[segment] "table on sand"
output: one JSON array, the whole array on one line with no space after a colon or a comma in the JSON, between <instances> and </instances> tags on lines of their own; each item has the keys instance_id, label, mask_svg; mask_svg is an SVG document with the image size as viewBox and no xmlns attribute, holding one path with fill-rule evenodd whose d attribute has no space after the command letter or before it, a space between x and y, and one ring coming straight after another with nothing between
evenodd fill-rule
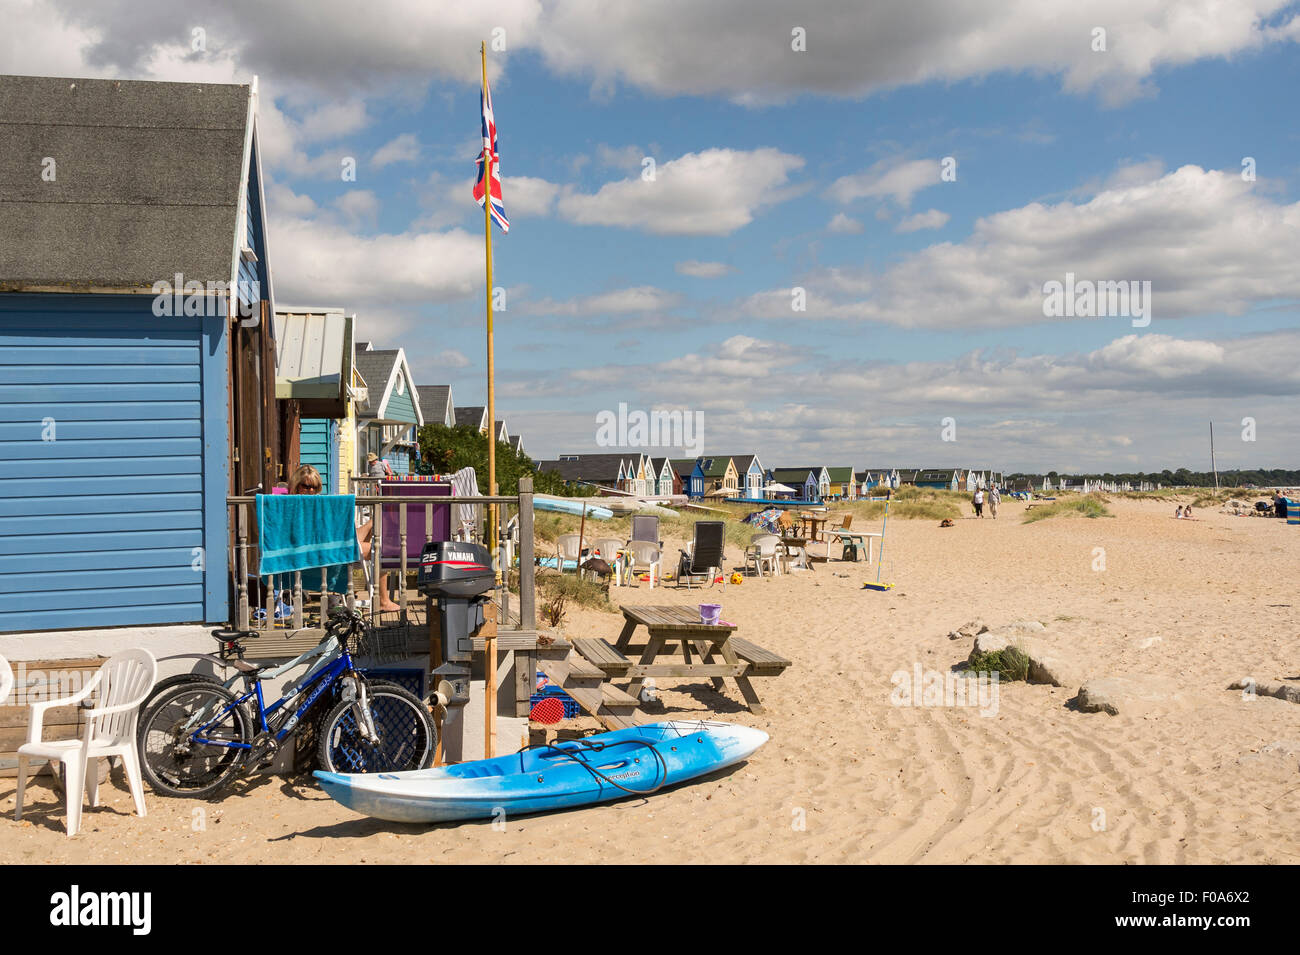
<instances>
[{"instance_id":1,"label":"table on sand","mask_svg":"<svg viewBox=\"0 0 1300 955\"><path fill-rule=\"evenodd\" d=\"M643 605L622 607L625 625L614 647L599 638L577 638L572 641L579 653L609 676L630 678L629 695L637 699L647 677L708 677L716 690L724 690L724 676L734 679L751 712L763 713L761 702L751 682L752 677L780 675L792 662L735 635L735 624L704 625L697 610L683 605ZM638 661L634 663L626 654L632 649L632 637L638 627L644 627L649 635ZM655 663L656 659L674 644L680 644L684 663ZM699 658L697 663L692 657L691 646ZM715 661L715 653L722 662Z\"/></svg>"},{"instance_id":2,"label":"table on sand","mask_svg":"<svg viewBox=\"0 0 1300 955\"><path fill-rule=\"evenodd\" d=\"M859 545L865 543L867 552L866 563L873 563L873 539L883 539L883 533L873 532L863 532L833 529L828 532L828 557L830 546L835 542L853 541Z\"/></svg>"}]
</instances>

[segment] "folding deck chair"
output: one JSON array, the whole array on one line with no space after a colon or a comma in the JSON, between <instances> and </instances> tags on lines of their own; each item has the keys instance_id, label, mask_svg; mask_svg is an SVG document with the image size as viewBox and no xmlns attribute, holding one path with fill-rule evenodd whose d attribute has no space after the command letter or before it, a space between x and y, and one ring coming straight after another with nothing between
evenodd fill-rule
<instances>
[{"instance_id":1,"label":"folding deck chair","mask_svg":"<svg viewBox=\"0 0 1300 955\"><path fill-rule=\"evenodd\" d=\"M691 578L706 575L710 578L710 588L714 584L715 578L722 570L724 558L725 523L721 521L699 521L694 526L694 537L689 551L681 551L677 581L678 588L684 579L691 587ZM724 573L722 578L724 590L727 581Z\"/></svg>"}]
</instances>

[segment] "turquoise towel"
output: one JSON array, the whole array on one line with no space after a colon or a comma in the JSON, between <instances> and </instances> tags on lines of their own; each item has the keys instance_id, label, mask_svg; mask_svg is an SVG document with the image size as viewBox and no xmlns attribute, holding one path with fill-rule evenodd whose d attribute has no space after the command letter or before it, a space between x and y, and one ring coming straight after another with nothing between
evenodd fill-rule
<instances>
[{"instance_id":1,"label":"turquoise towel","mask_svg":"<svg viewBox=\"0 0 1300 955\"><path fill-rule=\"evenodd\" d=\"M274 495L258 494L256 500L260 547L259 575L264 576L350 563L361 560L354 519L355 495Z\"/></svg>"}]
</instances>

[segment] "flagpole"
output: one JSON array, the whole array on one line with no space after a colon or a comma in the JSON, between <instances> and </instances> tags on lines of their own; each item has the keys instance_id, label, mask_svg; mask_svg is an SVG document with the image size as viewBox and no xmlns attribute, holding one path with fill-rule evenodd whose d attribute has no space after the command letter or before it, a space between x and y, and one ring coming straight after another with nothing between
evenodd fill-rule
<instances>
[{"instance_id":1,"label":"flagpole","mask_svg":"<svg viewBox=\"0 0 1300 955\"><path fill-rule=\"evenodd\" d=\"M487 407L488 441L488 494L493 496L497 495L495 437L493 316L492 299L493 288L491 228L492 194L492 157L486 141L484 145L483 165L486 283ZM495 634L496 626L492 624L485 629L485 758L495 757L495 728L497 657ZM487 542L496 572L496 584L499 589L502 580L496 537L497 505L493 504L487 508L486 520ZM487 96L486 56L485 43L481 43L482 95Z\"/></svg>"}]
</instances>

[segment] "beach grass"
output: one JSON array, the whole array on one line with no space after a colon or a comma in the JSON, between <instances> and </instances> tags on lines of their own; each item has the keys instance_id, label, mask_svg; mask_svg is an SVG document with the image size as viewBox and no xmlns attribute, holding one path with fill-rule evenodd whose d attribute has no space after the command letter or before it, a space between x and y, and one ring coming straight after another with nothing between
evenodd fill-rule
<instances>
[{"instance_id":1,"label":"beach grass","mask_svg":"<svg viewBox=\"0 0 1300 955\"><path fill-rule=\"evenodd\" d=\"M999 650L973 654L967 667L970 672L980 673L985 672L989 673L998 672L1000 680L1027 680L1030 657L1021 649L1013 645Z\"/></svg>"},{"instance_id":2,"label":"beach grass","mask_svg":"<svg viewBox=\"0 0 1300 955\"><path fill-rule=\"evenodd\" d=\"M1038 505L1025 511L1022 522L1030 523L1060 516L1082 516L1090 518L1113 517L1112 513L1106 506L1106 498L1099 494L1088 494Z\"/></svg>"}]
</instances>

